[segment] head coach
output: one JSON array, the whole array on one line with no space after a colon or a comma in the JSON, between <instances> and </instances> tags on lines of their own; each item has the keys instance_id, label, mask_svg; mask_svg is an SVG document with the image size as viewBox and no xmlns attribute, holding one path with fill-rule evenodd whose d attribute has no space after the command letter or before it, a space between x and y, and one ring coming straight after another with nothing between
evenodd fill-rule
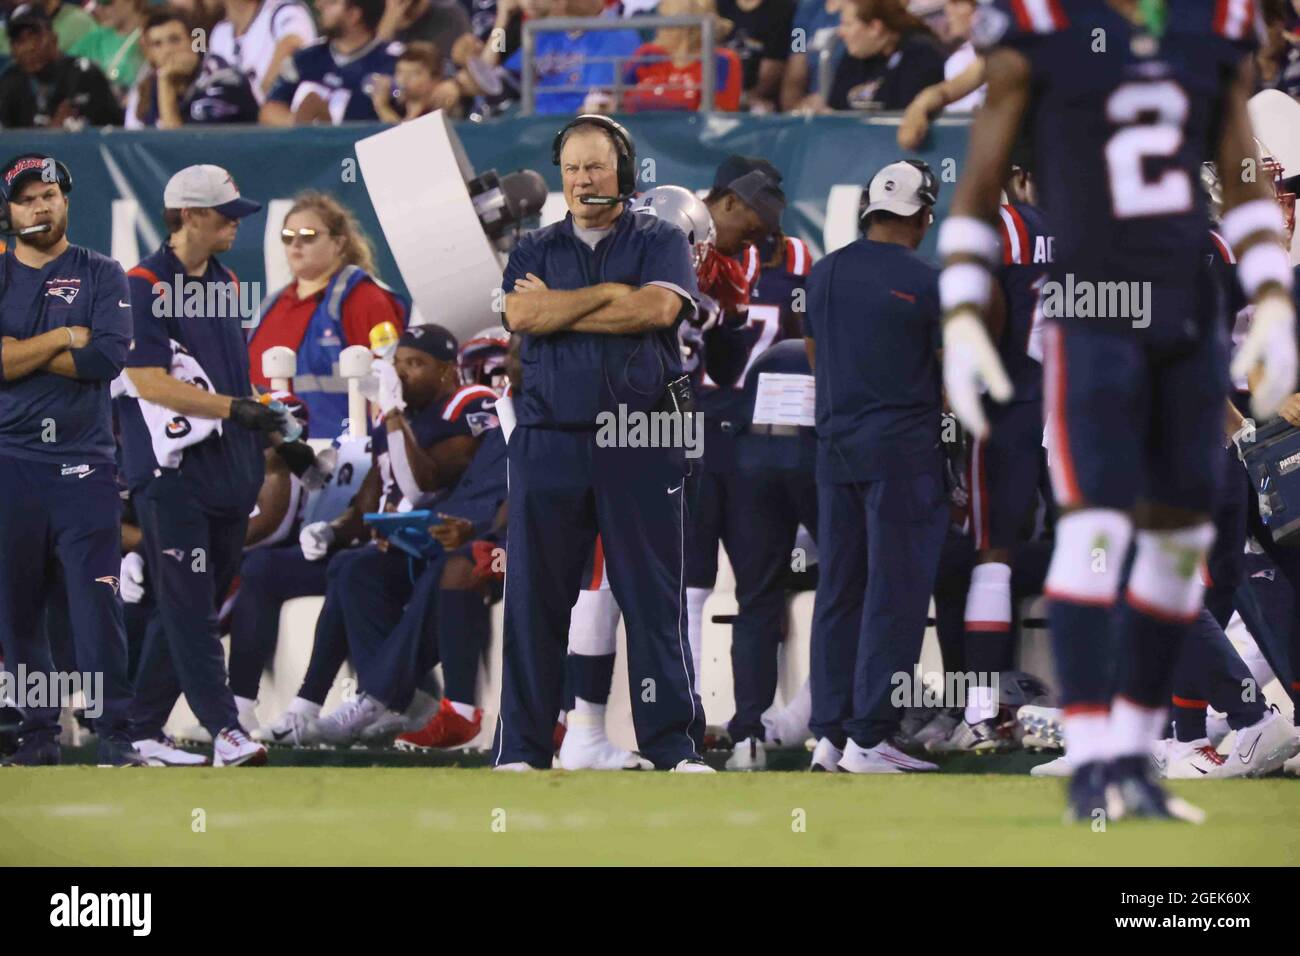
<instances>
[{"instance_id":1,"label":"head coach","mask_svg":"<svg viewBox=\"0 0 1300 956\"><path fill-rule=\"evenodd\" d=\"M50 157L29 154L13 158L0 172L0 226L14 241L0 259L0 517L0 635L6 669L52 674L54 666L42 615L52 586L51 563L62 565L78 668L103 677L101 715L97 720L100 765L138 764L126 732L130 706L126 637L119 591L120 519L109 386L122 367L132 335L126 276L114 260L69 242L66 234L72 177L67 167ZM15 764L58 764L59 701L51 707L25 707Z\"/></svg>"},{"instance_id":2,"label":"head coach","mask_svg":"<svg viewBox=\"0 0 1300 956\"><path fill-rule=\"evenodd\" d=\"M683 556L685 455L679 447L607 447L597 441L598 417L605 413L638 416L677 409L687 397L676 334L679 320L694 313L697 285L686 235L658 217L635 215L627 203L635 191L635 153L631 137L621 125L603 116L581 115L562 128L553 142L553 161L560 166L568 214L564 220L525 235L512 252L503 276L505 326L521 338L522 386L514 400L517 423L508 446L510 535L508 540L502 694L493 763L500 769L549 768L553 754L552 733L561 702L569 619L597 533L601 534L612 589L627 620L629 676L634 724L640 749L659 769L708 770L699 756L704 726L686 631Z\"/></svg>"}]
</instances>

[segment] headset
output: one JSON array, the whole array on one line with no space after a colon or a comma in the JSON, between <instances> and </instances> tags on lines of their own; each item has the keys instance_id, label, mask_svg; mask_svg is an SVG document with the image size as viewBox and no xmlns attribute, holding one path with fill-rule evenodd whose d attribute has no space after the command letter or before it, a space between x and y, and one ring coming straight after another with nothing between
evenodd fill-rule
<instances>
[{"instance_id":1,"label":"headset","mask_svg":"<svg viewBox=\"0 0 1300 956\"><path fill-rule=\"evenodd\" d=\"M583 196L580 201L586 205L614 205L632 198L636 193L635 146L632 136L624 126L606 116L599 114L580 114L559 130L553 140L552 159L554 165L560 166L562 147L568 133L577 126L595 126L604 130L614 143L617 156L617 170L618 196Z\"/></svg>"},{"instance_id":2,"label":"headset","mask_svg":"<svg viewBox=\"0 0 1300 956\"><path fill-rule=\"evenodd\" d=\"M4 165L3 178L0 182L0 234L9 235L18 235L17 231L13 229L9 209L10 190L9 185L12 176L28 169L41 169L41 178L47 181L46 174L49 162L54 164L55 181L65 196L72 191L73 185L72 174L64 163L42 154L30 153L16 156ZM23 234L31 234L48 231L48 225L24 230ZM29 165L26 161L32 161Z\"/></svg>"}]
</instances>

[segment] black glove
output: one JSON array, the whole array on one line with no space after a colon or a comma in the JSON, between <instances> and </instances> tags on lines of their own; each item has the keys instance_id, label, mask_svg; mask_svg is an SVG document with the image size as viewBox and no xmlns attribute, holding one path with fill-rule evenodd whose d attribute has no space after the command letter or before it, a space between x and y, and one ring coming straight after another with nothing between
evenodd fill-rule
<instances>
[{"instance_id":1,"label":"black glove","mask_svg":"<svg viewBox=\"0 0 1300 956\"><path fill-rule=\"evenodd\" d=\"M295 476L301 479L316 463L316 457L312 448L305 443L300 441L283 442L274 449Z\"/></svg>"},{"instance_id":2,"label":"black glove","mask_svg":"<svg viewBox=\"0 0 1300 956\"><path fill-rule=\"evenodd\" d=\"M237 398L232 401L230 414L226 419L251 431L268 433L280 430L282 424L281 415L267 406L253 399L245 398Z\"/></svg>"}]
</instances>

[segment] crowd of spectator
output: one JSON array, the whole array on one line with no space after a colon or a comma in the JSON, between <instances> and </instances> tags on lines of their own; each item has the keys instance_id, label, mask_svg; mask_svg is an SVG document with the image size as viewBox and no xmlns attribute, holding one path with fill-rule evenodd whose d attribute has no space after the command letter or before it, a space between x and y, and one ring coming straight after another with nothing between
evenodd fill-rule
<instances>
[{"instance_id":1,"label":"crowd of spectator","mask_svg":"<svg viewBox=\"0 0 1300 956\"><path fill-rule=\"evenodd\" d=\"M64 0L0 0L0 125L7 128L124 125L134 128L169 128L192 123L260 123L271 125L411 120L438 109L457 119L480 119L527 107L538 113L692 111L701 108L706 63L712 63L713 109L754 113L912 110L920 124L937 111L972 113L983 101L979 60L970 38L978 0L170 0L88 0L82 5ZM1300 0L1265 0L1262 6L1269 35L1258 56L1261 83L1300 97ZM712 24L713 51L706 57L702 27L646 23L646 16L689 17ZM528 78L523 23L536 24ZM573 29L573 19L588 19L599 28ZM556 29L545 23L560 16L571 21Z\"/></svg>"}]
</instances>

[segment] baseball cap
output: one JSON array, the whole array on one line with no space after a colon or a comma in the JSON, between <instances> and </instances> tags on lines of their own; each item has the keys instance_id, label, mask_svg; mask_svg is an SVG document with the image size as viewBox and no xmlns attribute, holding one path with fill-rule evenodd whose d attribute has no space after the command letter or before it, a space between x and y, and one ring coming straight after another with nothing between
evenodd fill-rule
<instances>
[{"instance_id":1,"label":"baseball cap","mask_svg":"<svg viewBox=\"0 0 1300 956\"><path fill-rule=\"evenodd\" d=\"M760 158L733 155L724 160L715 173L713 188L729 190L755 211L769 231L777 231L780 227L780 219L786 204L786 197L779 185L782 180L782 174L771 162Z\"/></svg>"},{"instance_id":2,"label":"baseball cap","mask_svg":"<svg viewBox=\"0 0 1300 956\"><path fill-rule=\"evenodd\" d=\"M37 153L27 153L10 159L0 171L0 193L6 198L10 198L20 191L27 182L45 178L47 168L58 168L50 156ZM60 187L63 188L63 184L60 180Z\"/></svg>"},{"instance_id":3,"label":"baseball cap","mask_svg":"<svg viewBox=\"0 0 1300 956\"><path fill-rule=\"evenodd\" d=\"M862 211L863 215L878 211L884 211L903 216L911 216L922 208L933 207L937 199L938 183L928 165L918 160L912 161L896 161L884 167L873 176L868 187L867 204Z\"/></svg>"},{"instance_id":4,"label":"baseball cap","mask_svg":"<svg viewBox=\"0 0 1300 956\"><path fill-rule=\"evenodd\" d=\"M447 329L437 324L428 323L409 327L404 331L397 343L399 348L406 347L418 349L442 361L456 363L458 358L458 343L454 335Z\"/></svg>"},{"instance_id":5,"label":"baseball cap","mask_svg":"<svg viewBox=\"0 0 1300 956\"><path fill-rule=\"evenodd\" d=\"M35 3L23 3L14 8L6 20L6 32L11 42L24 30L31 29L52 29L52 21L41 6Z\"/></svg>"},{"instance_id":6,"label":"baseball cap","mask_svg":"<svg viewBox=\"0 0 1300 956\"><path fill-rule=\"evenodd\" d=\"M186 167L171 177L164 190L164 207L170 209L199 208L212 208L228 218L238 219L259 211L263 207L260 203L240 197L238 188L229 172L219 166L203 164Z\"/></svg>"}]
</instances>

